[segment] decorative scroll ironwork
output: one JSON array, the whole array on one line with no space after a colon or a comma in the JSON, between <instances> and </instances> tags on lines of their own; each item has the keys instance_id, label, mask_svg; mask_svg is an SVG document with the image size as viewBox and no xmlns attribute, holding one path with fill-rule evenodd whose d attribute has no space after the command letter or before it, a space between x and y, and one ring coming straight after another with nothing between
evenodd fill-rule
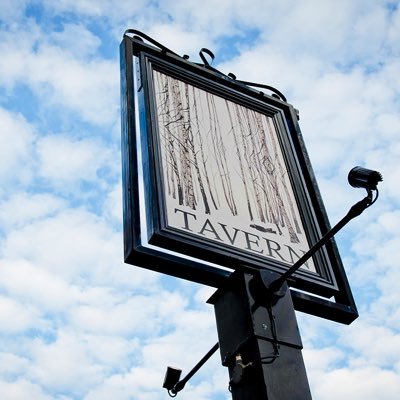
<instances>
[{"instance_id":1,"label":"decorative scroll ironwork","mask_svg":"<svg viewBox=\"0 0 400 400\"><path fill-rule=\"evenodd\" d=\"M254 88L258 88L265 89L272 92L272 96L281 100L287 102L286 97L277 89L272 86L268 85L245 81L237 79L235 74L231 73L225 74L214 67L209 63L204 54L206 54L211 57L211 60L214 61L215 57L214 53L210 50L206 48L202 48L199 53L199 55L203 63L193 63L199 66L201 66L227 78L231 79L237 83L248 86ZM160 43L149 36L138 30L132 29L127 29L123 35L133 35L135 39L141 40L145 40L157 47L163 52L172 54L178 57L182 58L188 62L190 56L186 55L181 56L176 53ZM263 94L263 92L259 92Z\"/></svg>"}]
</instances>

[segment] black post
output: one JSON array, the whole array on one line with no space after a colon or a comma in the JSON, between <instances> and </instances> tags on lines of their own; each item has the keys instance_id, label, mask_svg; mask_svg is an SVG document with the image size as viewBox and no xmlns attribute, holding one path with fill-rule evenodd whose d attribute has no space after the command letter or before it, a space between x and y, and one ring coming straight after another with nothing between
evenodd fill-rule
<instances>
[{"instance_id":1,"label":"black post","mask_svg":"<svg viewBox=\"0 0 400 400\"><path fill-rule=\"evenodd\" d=\"M208 302L214 304L222 362L229 370L230 381L229 385L233 400L311 400L311 395L301 351L302 345L290 292L284 282L280 291L271 295L266 287L280 276L270 271L265 270L253 274L237 271L231 275L229 287L217 290Z\"/></svg>"}]
</instances>

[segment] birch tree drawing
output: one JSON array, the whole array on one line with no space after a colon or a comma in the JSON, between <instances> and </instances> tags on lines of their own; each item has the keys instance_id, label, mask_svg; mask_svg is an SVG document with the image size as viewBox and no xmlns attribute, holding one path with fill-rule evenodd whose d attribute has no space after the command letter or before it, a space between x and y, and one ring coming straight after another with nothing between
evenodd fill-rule
<instances>
[{"instance_id":1,"label":"birch tree drawing","mask_svg":"<svg viewBox=\"0 0 400 400\"><path fill-rule=\"evenodd\" d=\"M231 178L231 173L228 167L226 145L219 121L219 114L218 114L215 102L215 97L206 91L207 107L210 118L210 132L213 148L213 156L217 167L225 201L230 210L232 215L237 215L236 201L235 200Z\"/></svg>"},{"instance_id":2,"label":"birch tree drawing","mask_svg":"<svg viewBox=\"0 0 400 400\"><path fill-rule=\"evenodd\" d=\"M154 71L159 131L164 174L164 183L167 194L181 206L186 206L193 210L199 210L209 215L222 212L233 217L240 217L249 221L248 226L261 231L279 235L287 235L292 243L299 243L299 236L304 233L293 190L287 170L273 117L200 89L190 84L160 72Z\"/></svg>"}]
</instances>

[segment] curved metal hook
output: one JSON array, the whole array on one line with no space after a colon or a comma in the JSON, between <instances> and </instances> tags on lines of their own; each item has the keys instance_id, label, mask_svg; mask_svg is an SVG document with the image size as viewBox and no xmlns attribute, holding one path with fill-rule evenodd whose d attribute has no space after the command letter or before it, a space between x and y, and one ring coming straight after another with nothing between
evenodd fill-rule
<instances>
[{"instance_id":1,"label":"curved metal hook","mask_svg":"<svg viewBox=\"0 0 400 400\"><path fill-rule=\"evenodd\" d=\"M274 93L273 97L277 97L286 103L287 101L286 97L278 90L272 86L250 82L240 80L236 80L236 76L234 74L230 73L226 75L220 71L215 68L211 66L204 54L207 54L211 59L211 63L214 61L215 57L214 53L210 50L206 48L202 48L199 53L201 59L204 67L215 72L219 74L230 78L234 80L239 83L243 84L250 87L254 87L266 89ZM185 55L182 57L176 53L152 38L144 33L138 30L134 29L128 29L124 32L124 36L130 34L137 36L137 39L145 40L157 47L164 53L169 53L178 57L188 60L189 56Z\"/></svg>"},{"instance_id":2,"label":"curved metal hook","mask_svg":"<svg viewBox=\"0 0 400 400\"><path fill-rule=\"evenodd\" d=\"M237 80L237 82L244 84L248 86L254 87L267 89L275 94L282 100L285 102L287 102L287 100L285 96L277 89L271 86L267 85L250 82L245 81Z\"/></svg>"},{"instance_id":3,"label":"curved metal hook","mask_svg":"<svg viewBox=\"0 0 400 400\"><path fill-rule=\"evenodd\" d=\"M206 48L202 48L199 53L200 57L202 60L204 64L204 66L208 67L211 66L210 64L205 57L203 53L204 53L208 54L211 58L212 61L210 62L213 62L215 58L215 56L212 51Z\"/></svg>"}]
</instances>

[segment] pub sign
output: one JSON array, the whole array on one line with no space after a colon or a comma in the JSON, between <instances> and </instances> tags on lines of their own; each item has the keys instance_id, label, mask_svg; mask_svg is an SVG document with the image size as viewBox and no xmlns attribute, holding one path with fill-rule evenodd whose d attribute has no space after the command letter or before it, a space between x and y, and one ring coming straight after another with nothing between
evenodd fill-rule
<instances>
[{"instance_id":1,"label":"pub sign","mask_svg":"<svg viewBox=\"0 0 400 400\"><path fill-rule=\"evenodd\" d=\"M296 110L281 97L264 93L219 72L207 64L197 64L175 54L156 42L147 44L142 37L125 35L121 47L122 145L123 164L125 261L129 263L198 282L218 287L231 272L237 269L250 270L267 269L278 273L287 270L330 228L298 125ZM333 241L299 269L289 283L297 291L298 304L324 303L315 296L329 298L339 297L354 316L356 312L336 247Z\"/></svg>"}]
</instances>

